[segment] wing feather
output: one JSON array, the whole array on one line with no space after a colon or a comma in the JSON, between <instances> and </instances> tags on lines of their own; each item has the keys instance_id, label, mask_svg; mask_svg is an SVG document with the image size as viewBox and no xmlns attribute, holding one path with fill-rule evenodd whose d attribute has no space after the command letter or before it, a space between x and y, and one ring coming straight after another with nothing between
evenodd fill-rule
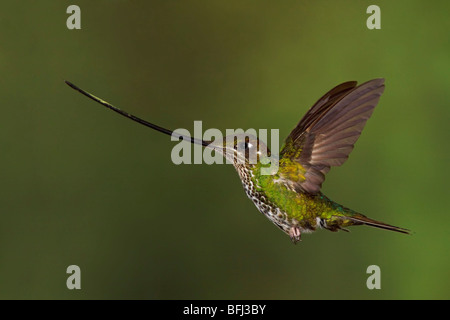
<instances>
[{"instance_id":1,"label":"wing feather","mask_svg":"<svg viewBox=\"0 0 450 320\"><path fill-rule=\"evenodd\" d=\"M316 102L287 137L284 148L280 152L281 159L280 164L280 176L283 181L296 189L313 194L319 192L326 174L332 166L340 166L347 160L367 121L370 117L384 90L384 79L374 79L358 86L356 82L346 82L332 89ZM293 179L288 174L294 171L285 169L294 163L300 166L304 172L304 179Z\"/></svg>"}]
</instances>

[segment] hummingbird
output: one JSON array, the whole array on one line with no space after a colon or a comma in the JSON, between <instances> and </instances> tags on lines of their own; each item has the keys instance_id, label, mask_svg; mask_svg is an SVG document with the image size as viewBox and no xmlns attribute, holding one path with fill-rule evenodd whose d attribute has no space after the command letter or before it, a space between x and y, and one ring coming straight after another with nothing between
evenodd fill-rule
<instances>
[{"instance_id":1,"label":"hummingbird","mask_svg":"<svg viewBox=\"0 0 450 320\"><path fill-rule=\"evenodd\" d=\"M325 94L310 108L285 140L284 144L277 156L278 170L270 174L262 174L262 169L267 167L268 160L273 160L273 155L264 143L254 136L246 134L237 134L231 138L226 136L222 141L208 141L183 135L156 125L126 112L67 81L67 85L91 99L123 116L162 133L176 137L207 148L211 148L220 153L233 164L240 178L246 194L259 210L263 214L279 228L288 235L294 244L301 240L301 235L323 229L335 232L340 230L349 232L346 227L364 225L406 234L410 234L410 230L398 227L373 219L331 200L320 191L327 174L332 167L340 166L347 160L367 121L371 116L385 88L383 78L377 78L358 85L356 81L349 81L336 86ZM248 161L252 155L256 161Z\"/></svg>"}]
</instances>

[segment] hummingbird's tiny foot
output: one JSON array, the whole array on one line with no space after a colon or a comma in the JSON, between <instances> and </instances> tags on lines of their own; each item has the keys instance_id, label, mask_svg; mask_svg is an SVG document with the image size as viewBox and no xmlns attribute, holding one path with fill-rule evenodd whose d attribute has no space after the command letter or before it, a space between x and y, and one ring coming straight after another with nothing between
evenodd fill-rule
<instances>
[{"instance_id":1,"label":"hummingbird's tiny foot","mask_svg":"<svg viewBox=\"0 0 450 320\"><path fill-rule=\"evenodd\" d=\"M293 243L295 244L299 241L301 241L301 232L299 227L297 226L292 226L289 231L289 235Z\"/></svg>"}]
</instances>

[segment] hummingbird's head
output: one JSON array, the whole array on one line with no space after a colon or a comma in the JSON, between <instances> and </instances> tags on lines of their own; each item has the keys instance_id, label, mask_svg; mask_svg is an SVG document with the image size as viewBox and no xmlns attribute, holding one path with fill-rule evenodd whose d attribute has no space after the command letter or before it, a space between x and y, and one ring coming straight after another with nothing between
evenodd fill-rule
<instances>
[{"instance_id":1,"label":"hummingbird's head","mask_svg":"<svg viewBox=\"0 0 450 320\"><path fill-rule=\"evenodd\" d=\"M221 141L213 142L208 146L213 148L222 155L235 166L242 165L249 167L253 167L263 159L270 157L270 151L267 147L266 144L261 141L254 135L243 133L238 133L236 134L228 135Z\"/></svg>"}]
</instances>

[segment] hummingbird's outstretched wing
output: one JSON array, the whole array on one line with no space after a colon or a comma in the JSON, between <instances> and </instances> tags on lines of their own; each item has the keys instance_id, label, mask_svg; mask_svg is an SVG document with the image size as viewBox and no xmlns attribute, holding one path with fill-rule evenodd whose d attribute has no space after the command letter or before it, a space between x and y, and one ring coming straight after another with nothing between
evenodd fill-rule
<instances>
[{"instance_id":1,"label":"hummingbird's outstretched wing","mask_svg":"<svg viewBox=\"0 0 450 320\"><path fill-rule=\"evenodd\" d=\"M356 142L379 100L384 90L384 78L372 80L358 86L356 82L347 82L339 85L328 92L314 104L286 139L285 144L280 153L279 174L282 182L286 183L298 191L302 191L314 194L320 191L322 183L331 166L340 166L346 161Z\"/></svg>"}]
</instances>

